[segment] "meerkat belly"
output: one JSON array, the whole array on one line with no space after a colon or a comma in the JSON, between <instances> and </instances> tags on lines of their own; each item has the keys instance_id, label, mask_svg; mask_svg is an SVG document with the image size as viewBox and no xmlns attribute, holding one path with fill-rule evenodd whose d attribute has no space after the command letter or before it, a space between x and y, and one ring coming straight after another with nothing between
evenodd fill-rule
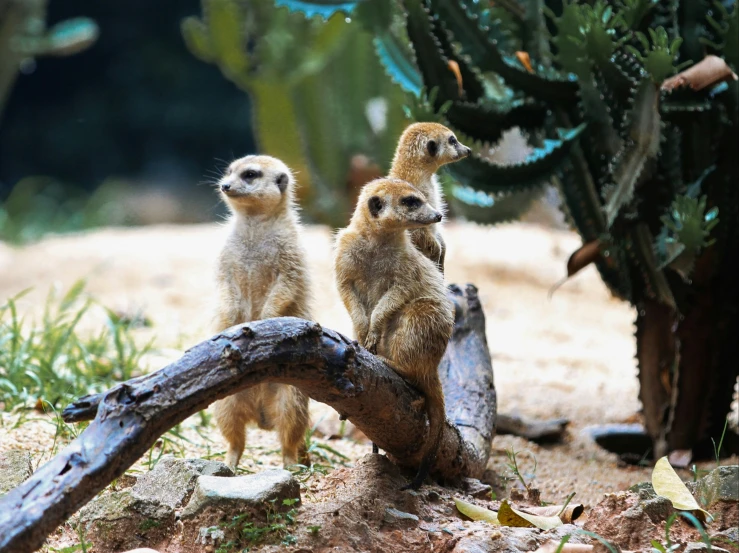
<instances>
[{"instance_id":1,"label":"meerkat belly","mask_svg":"<svg viewBox=\"0 0 739 553\"><path fill-rule=\"evenodd\" d=\"M259 319L269 295L279 276L278 251L270 249L266 252L262 246L261 251L245 253L240 260L240 266L237 270L239 290L241 294L240 303L240 310L247 320L255 320Z\"/></svg>"}]
</instances>

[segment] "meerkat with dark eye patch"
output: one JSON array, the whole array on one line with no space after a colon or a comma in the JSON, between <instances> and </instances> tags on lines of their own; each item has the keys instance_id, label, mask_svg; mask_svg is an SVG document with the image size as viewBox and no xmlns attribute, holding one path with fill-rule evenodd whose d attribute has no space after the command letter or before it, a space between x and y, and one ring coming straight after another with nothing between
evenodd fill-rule
<instances>
[{"instance_id":1,"label":"meerkat with dark eye patch","mask_svg":"<svg viewBox=\"0 0 739 553\"><path fill-rule=\"evenodd\" d=\"M444 214L446 208L442 192L435 173L444 165L458 161L469 156L471 149L461 144L452 131L443 125L436 123L416 123L408 126L399 139L390 171L388 177L405 180L420 190L434 209ZM440 224L410 230L413 243L421 252L438 266L439 270L443 273L446 247L439 229Z\"/></svg>"},{"instance_id":2,"label":"meerkat with dark eye patch","mask_svg":"<svg viewBox=\"0 0 739 553\"><path fill-rule=\"evenodd\" d=\"M219 294L216 328L222 330L237 324L275 317L290 316L311 319L309 307L310 300L308 274L305 262L306 256L298 241L300 226L294 195L295 183L291 172L283 162L273 157L260 155L243 157L231 163L218 184L222 198L231 211L230 232L219 258L216 277ZM278 430L284 464L308 463L304 438L309 423L308 398L294 386L266 383L243 390L216 402L214 408L217 425L228 444L226 464L236 469L244 449L247 423L253 422L263 429Z\"/></svg>"},{"instance_id":3,"label":"meerkat with dark eye patch","mask_svg":"<svg viewBox=\"0 0 739 553\"><path fill-rule=\"evenodd\" d=\"M422 450L422 460L417 475L408 487L418 488L434 464L446 419L444 397L437 369L451 336L454 322L453 305L447 297L442 275L434 263L422 254L411 242L409 230L425 228L439 222L442 216L418 189L403 180L384 178L370 182L363 188L349 226L337 235L334 268L338 290L352 320L356 339L368 350L380 356L405 379L424 393L429 423L429 433Z\"/></svg>"}]
</instances>

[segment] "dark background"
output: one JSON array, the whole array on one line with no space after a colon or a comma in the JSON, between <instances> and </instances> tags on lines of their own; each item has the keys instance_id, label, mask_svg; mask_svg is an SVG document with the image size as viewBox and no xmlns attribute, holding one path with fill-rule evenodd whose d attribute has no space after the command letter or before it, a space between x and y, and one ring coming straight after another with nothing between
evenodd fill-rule
<instances>
[{"instance_id":1,"label":"dark background","mask_svg":"<svg viewBox=\"0 0 739 553\"><path fill-rule=\"evenodd\" d=\"M92 2L79 0L49 1L48 26L69 17L86 16L95 20L101 31L96 45L81 53L64 58L40 57L33 73L19 76L0 122L0 202L7 197L15 183L27 176L52 176L64 185L91 191L108 177L122 178L132 183L156 181L164 185L192 187L224 164L218 160L254 152L248 96L224 78L217 67L197 60L185 47L179 28L182 17L200 14L200 2L193 0L128 0L124 2Z\"/></svg>"}]
</instances>

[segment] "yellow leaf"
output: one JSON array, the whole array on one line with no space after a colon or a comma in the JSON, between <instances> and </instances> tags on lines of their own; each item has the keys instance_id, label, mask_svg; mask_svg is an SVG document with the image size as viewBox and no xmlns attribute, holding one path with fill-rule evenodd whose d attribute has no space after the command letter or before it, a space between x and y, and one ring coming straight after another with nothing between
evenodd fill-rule
<instances>
[{"instance_id":1,"label":"yellow leaf","mask_svg":"<svg viewBox=\"0 0 739 553\"><path fill-rule=\"evenodd\" d=\"M697 502L670 464L666 456L658 460L655 464L652 475L652 483L655 493L670 500L674 508L680 510L697 511L701 512L710 517L706 511L700 508Z\"/></svg>"},{"instance_id":2,"label":"yellow leaf","mask_svg":"<svg viewBox=\"0 0 739 553\"><path fill-rule=\"evenodd\" d=\"M496 513L495 512L455 498L455 504L460 513L473 520L480 521L486 521L496 525L500 524Z\"/></svg>"},{"instance_id":3,"label":"yellow leaf","mask_svg":"<svg viewBox=\"0 0 739 553\"><path fill-rule=\"evenodd\" d=\"M505 499L501 504L498 514L498 519L501 524L506 526L523 527L536 527L542 529L547 530L563 525L561 519L557 516L547 516L535 515L512 507Z\"/></svg>"}]
</instances>

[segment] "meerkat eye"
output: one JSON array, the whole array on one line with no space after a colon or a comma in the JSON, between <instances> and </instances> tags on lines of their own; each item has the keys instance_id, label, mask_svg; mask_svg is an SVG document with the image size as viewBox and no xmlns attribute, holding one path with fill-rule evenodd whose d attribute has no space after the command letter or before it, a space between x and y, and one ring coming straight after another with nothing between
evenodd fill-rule
<instances>
[{"instance_id":1,"label":"meerkat eye","mask_svg":"<svg viewBox=\"0 0 739 553\"><path fill-rule=\"evenodd\" d=\"M276 184L280 192L284 192L288 184L288 175L284 173L280 173L277 177L276 180Z\"/></svg>"},{"instance_id":2,"label":"meerkat eye","mask_svg":"<svg viewBox=\"0 0 739 553\"><path fill-rule=\"evenodd\" d=\"M371 215L376 218L379 214L383 207L383 201L377 196L372 196L368 201L368 207Z\"/></svg>"},{"instance_id":3,"label":"meerkat eye","mask_svg":"<svg viewBox=\"0 0 739 553\"><path fill-rule=\"evenodd\" d=\"M437 142L433 140L429 140L427 144L427 150L429 154L431 157L435 157L438 151L438 146Z\"/></svg>"},{"instance_id":4,"label":"meerkat eye","mask_svg":"<svg viewBox=\"0 0 739 553\"><path fill-rule=\"evenodd\" d=\"M451 136L449 139L449 144L454 145L455 145L459 142L458 141L455 136Z\"/></svg>"},{"instance_id":5,"label":"meerkat eye","mask_svg":"<svg viewBox=\"0 0 739 553\"><path fill-rule=\"evenodd\" d=\"M406 207L410 210L414 210L419 208L423 203L421 199L415 196L408 196L402 198L400 203Z\"/></svg>"},{"instance_id":6,"label":"meerkat eye","mask_svg":"<svg viewBox=\"0 0 739 553\"><path fill-rule=\"evenodd\" d=\"M260 172L253 169L248 169L244 171L240 175L243 180L252 180L261 176Z\"/></svg>"}]
</instances>

